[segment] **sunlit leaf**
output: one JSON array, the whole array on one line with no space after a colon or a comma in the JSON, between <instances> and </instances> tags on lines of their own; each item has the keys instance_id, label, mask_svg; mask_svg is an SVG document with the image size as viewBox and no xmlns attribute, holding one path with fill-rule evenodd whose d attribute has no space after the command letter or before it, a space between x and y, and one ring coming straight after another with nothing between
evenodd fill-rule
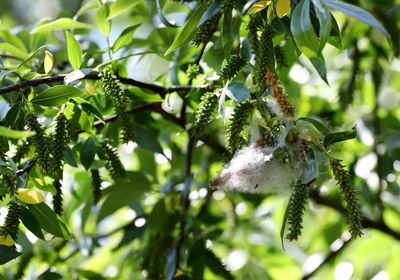
<instances>
[{"instance_id":1,"label":"sunlit leaf","mask_svg":"<svg viewBox=\"0 0 400 280\"><path fill-rule=\"evenodd\" d=\"M276 4L276 12L278 17L281 18L287 14L289 10L291 1L289 0L278 0Z\"/></svg>"},{"instance_id":2,"label":"sunlit leaf","mask_svg":"<svg viewBox=\"0 0 400 280\"><path fill-rule=\"evenodd\" d=\"M354 127L347 131L332 133L327 134L324 139L324 146L327 147L335 143L340 142L347 140L356 138L357 136L357 128L355 125Z\"/></svg>"},{"instance_id":3,"label":"sunlit leaf","mask_svg":"<svg viewBox=\"0 0 400 280\"><path fill-rule=\"evenodd\" d=\"M82 91L74 87L65 85L58 85L60 86L55 86L48 89L44 91L30 101L34 104L45 106L60 106L66 103L69 99L73 97L77 97L83 95Z\"/></svg>"},{"instance_id":4,"label":"sunlit leaf","mask_svg":"<svg viewBox=\"0 0 400 280\"><path fill-rule=\"evenodd\" d=\"M272 1L270 0L266 1L258 1L249 9L248 13L251 15L257 13L261 11L270 5Z\"/></svg>"},{"instance_id":5,"label":"sunlit leaf","mask_svg":"<svg viewBox=\"0 0 400 280\"><path fill-rule=\"evenodd\" d=\"M49 31L61 29L79 29L77 28L88 29L95 28L95 26L88 24L72 20L73 19L67 18L61 18L46 24L42 25L35 28L31 31L31 34L36 34L34 33Z\"/></svg>"},{"instance_id":6,"label":"sunlit leaf","mask_svg":"<svg viewBox=\"0 0 400 280\"><path fill-rule=\"evenodd\" d=\"M44 70L46 74L48 74L52 68L53 66L54 60L53 56L50 52L46 51L45 50L44 66Z\"/></svg>"},{"instance_id":7,"label":"sunlit leaf","mask_svg":"<svg viewBox=\"0 0 400 280\"><path fill-rule=\"evenodd\" d=\"M68 31L66 31L67 44L68 58L70 62L74 69L79 69L81 65L82 61L82 51L79 43L72 34Z\"/></svg>"},{"instance_id":8,"label":"sunlit leaf","mask_svg":"<svg viewBox=\"0 0 400 280\"><path fill-rule=\"evenodd\" d=\"M15 196L20 200L25 203L30 204L37 204L42 202L43 200L43 195L40 193L34 190L23 188L19 188L16 193Z\"/></svg>"},{"instance_id":9,"label":"sunlit leaf","mask_svg":"<svg viewBox=\"0 0 400 280\"><path fill-rule=\"evenodd\" d=\"M4 136L4 137L17 139L30 137L36 133L29 131L24 131L14 130L6 127L0 126L0 136Z\"/></svg>"}]
</instances>

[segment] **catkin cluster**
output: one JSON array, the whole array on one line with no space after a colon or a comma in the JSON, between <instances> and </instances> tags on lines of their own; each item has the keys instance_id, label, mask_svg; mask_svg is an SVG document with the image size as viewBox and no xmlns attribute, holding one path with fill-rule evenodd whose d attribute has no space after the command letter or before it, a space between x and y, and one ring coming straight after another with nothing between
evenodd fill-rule
<instances>
[{"instance_id":1,"label":"catkin cluster","mask_svg":"<svg viewBox=\"0 0 400 280\"><path fill-rule=\"evenodd\" d=\"M288 217L287 221L289 226L288 231L286 238L290 240L290 241L295 240L301 235L303 214L309 197L309 186L300 182L300 181L295 184L292 195L289 200L288 207Z\"/></svg>"},{"instance_id":2,"label":"catkin cluster","mask_svg":"<svg viewBox=\"0 0 400 280\"><path fill-rule=\"evenodd\" d=\"M218 97L216 93L217 92L207 92L201 97L201 101L196 111L195 112L195 120L194 120L192 132L195 137L199 138L203 133L205 129L207 124L212 120L216 111L218 101Z\"/></svg>"},{"instance_id":3,"label":"catkin cluster","mask_svg":"<svg viewBox=\"0 0 400 280\"><path fill-rule=\"evenodd\" d=\"M99 171L98 169L91 169L92 186L93 194L93 203L96 204L98 203L101 197L102 192L101 191L101 180L100 176Z\"/></svg>"},{"instance_id":4,"label":"catkin cluster","mask_svg":"<svg viewBox=\"0 0 400 280\"><path fill-rule=\"evenodd\" d=\"M3 228L4 232L0 234L5 236L9 234L15 240L16 240L19 227L20 220L19 220L22 214L22 206L15 201L11 201L8 208L8 213L6 217L5 223L5 227Z\"/></svg>"},{"instance_id":5,"label":"catkin cluster","mask_svg":"<svg viewBox=\"0 0 400 280\"><path fill-rule=\"evenodd\" d=\"M287 117L292 117L294 116L295 108L290 102L287 95L284 93L279 81L274 73L271 73L270 69L267 66L266 71L267 69L267 75L266 73L265 78L270 87L271 96L275 99L279 106L283 114Z\"/></svg>"},{"instance_id":6,"label":"catkin cluster","mask_svg":"<svg viewBox=\"0 0 400 280\"><path fill-rule=\"evenodd\" d=\"M207 20L203 23L196 29L195 34L192 40L193 45L198 46L199 46L204 43L205 44L210 41L211 38L213 33L214 26L217 24L221 14L217 12L217 14L213 16Z\"/></svg>"},{"instance_id":7,"label":"catkin cluster","mask_svg":"<svg viewBox=\"0 0 400 280\"><path fill-rule=\"evenodd\" d=\"M338 161L340 160L332 159L330 161L330 166L334 176L336 182L339 186L342 194L344 195L344 199L346 202L347 217L350 225L349 230L352 236L352 237L356 238L362 235L361 214L360 206L357 198L356 193L351 182L350 177L348 173L344 168L344 166Z\"/></svg>"},{"instance_id":8,"label":"catkin cluster","mask_svg":"<svg viewBox=\"0 0 400 280\"><path fill-rule=\"evenodd\" d=\"M56 180L53 182L53 186L54 186L56 190L56 194L54 195L53 196L53 201L52 199L53 207L54 211L58 214L61 215L63 211L63 202L61 186L62 186L60 180Z\"/></svg>"},{"instance_id":9,"label":"catkin cluster","mask_svg":"<svg viewBox=\"0 0 400 280\"><path fill-rule=\"evenodd\" d=\"M52 170L53 176L57 179L62 179L63 166L64 152L68 142L69 134L68 136L67 124L68 122L64 114L62 112L57 115L55 120L56 124L55 132L52 145L52 156L53 154L52 163Z\"/></svg>"},{"instance_id":10,"label":"catkin cluster","mask_svg":"<svg viewBox=\"0 0 400 280\"><path fill-rule=\"evenodd\" d=\"M247 60L244 58L238 55L231 55L228 61L221 72L220 77L225 81L231 80L231 79L235 77L244 65L246 64Z\"/></svg>"},{"instance_id":11,"label":"catkin cluster","mask_svg":"<svg viewBox=\"0 0 400 280\"><path fill-rule=\"evenodd\" d=\"M227 148L232 154L243 146L244 142L243 137L242 139L241 133L244 127L248 122L248 118L250 114L251 110L251 104L249 100L237 103L234 109L234 113L230 119L230 123L227 130Z\"/></svg>"},{"instance_id":12,"label":"catkin cluster","mask_svg":"<svg viewBox=\"0 0 400 280\"><path fill-rule=\"evenodd\" d=\"M111 67L105 67L99 72L99 76L101 80L102 86L104 90L107 94L111 96L113 103L114 109L120 121L120 125L122 132L122 142L126 143L133 139L133 124L126 110L127 97L120 85L118 80L116 76L112 72Z\"/></svg>"},{"instance_id":13,"label":"catkin cluster","mask_svg":"<svg viewBox=\"0 0 400 280\"><path fill-rule=\"evenodd\" d=\"M46 173L50 170L51 166L50 161L50 152L48 148L47 142L47 138L45 136L44 130L38 122L36 116L30 112L26 114L25 121L27 125L29 130L36 132L36 134L32 138L32 142L35 147L35 149L37 156L37 162L39 166L43 169L44 173Z\"/></svg>"},{"instance_id":14,"label":"catkin cluster","mask_svg":"<svg viewBox=\"0 0 400 280\"><path fill-rule=\"evenodd\" d=\"M197 77L197 76L200 72L200 68L198 64L189 64L187 70L186 69L186 74L190 80L191 80Z\"/></svg>"},{"instance_id":15,"label":"catkin cluster","mask_svg":"<svg viewBox=\"0 0 400 280\"><path fill-rule=\"evenodd\" d=\"M275 66L274 49L272 40L274 35L274 30L270 25L266 25L262 31L260 39L258 45L257 50L255 53L255 68L254 72L255 80L259 90L262 92L267 88L267 84L265 80L265 77L267 73L267 67L273 71L274 71Z\"/></svg>"},{"instance_id":16,"label":"catkin cluster","mask_svg":"<svg viewBox=\"0 0 400 280\"><path fill-rule=\"evenodd\" d=\"M112 177L116 177L123 176L125 172L125 171L119 158L117 152L117 150L111 146L112 145L107 142L103 142L102 145L102 152L104 156L106 163L106 168L109 172Z\"/></svg>"}]
</instances>

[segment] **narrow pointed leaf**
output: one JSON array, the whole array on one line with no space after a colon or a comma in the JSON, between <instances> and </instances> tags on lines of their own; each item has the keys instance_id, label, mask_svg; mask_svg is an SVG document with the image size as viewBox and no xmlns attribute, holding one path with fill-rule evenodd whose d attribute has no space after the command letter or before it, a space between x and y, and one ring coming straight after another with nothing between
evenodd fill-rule
<instances>
[{"instance_id":1,"label":"narrow pointed leaf","mask_svg":"<svg viewBox=\"0 0 400 280\"><path fill-rule=\"evenodd\" d=\"M33 34L41 32L56 30L61 29L74 29L78 28L89 29L96 28L93 25L75 21L69 18L61 18L59 19L43 25L41 25L33 29L30 33Z\"/></svg>"}]
</instances>

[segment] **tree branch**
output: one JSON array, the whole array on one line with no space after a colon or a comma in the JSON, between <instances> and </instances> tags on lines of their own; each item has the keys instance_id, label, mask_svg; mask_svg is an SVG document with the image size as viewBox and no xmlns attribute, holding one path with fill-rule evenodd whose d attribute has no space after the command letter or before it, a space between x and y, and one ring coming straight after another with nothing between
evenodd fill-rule
<instances>
[{"instance_id":1,"label":"tree branch","mask_svg":"<svg viewBox=\"0 0 400 280\"><path fill-rule=\"evenodd\" d=\"M163 98L165 98L166 94L177 91L186 90L193 88L197 88L207 90L213 90L213 88L208 85L198 86L172 86L167 88L152 84L141 82L134 79L121 77L119 76L117 77L121 83L141 88L150 90L159 95ZM55 82L63 82L67 74L62 74L40 78L28 80L24 80L15 84L7 86L0 88L0 96L8 92L15 91L27 87L33 86L37 86L43 84L47 84ZM98 80L100 79L97 74L89 74L79 80Z\"/></svg>"}]
</instances>

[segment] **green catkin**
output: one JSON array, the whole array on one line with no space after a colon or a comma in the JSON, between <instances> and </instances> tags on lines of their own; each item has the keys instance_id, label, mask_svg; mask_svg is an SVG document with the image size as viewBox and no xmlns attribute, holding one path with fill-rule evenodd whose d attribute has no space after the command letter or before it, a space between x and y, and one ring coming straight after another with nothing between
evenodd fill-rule
<instances>
[{"instance_id":1,"label":"green catkin","mask_svg":"<svg viewBox=\"0 0 400 280\"><path fill-rule=\"evenodd\" d=\"M3 235L11 235L11 236L15 241L17 238L18 230L19 228L20 218L22 214L22 209L20 204L15 201L11 201L8 208L8 212L7 216L5 220L5 226L3 229L5 234Z\"/></svg>"},{"instance_id":2,"label":"green catkin","mask_svg":"<svg viewBox=\"0 0 400 280\"><path fill-rule=\"evenodd\" d=\"M121 87L117 78L112 72L111 67L105 67L99 72L99 76L101 80L102 86L105 92L111 96L113 103L114 109L120 121L121 125L120 125L122 132L122 139L123 143L126 143L133 139L134 135L133 134L133 124L126 111L127 97L125 93Z\"/></svg>"},{"instance_id":3,"label":"green catkin","mask_svg":"<svg viewBox=\"0 0 400 280\"><path fill-rule=\"evenodd\" d=\"M255 54L255 68L254 73L255 77L254 79L257 85L258 89L262 92L267 88L267 84L265 78L267 71L267 67L272 71L270 72L275 72L275 63L273 42L272 39L273 39L274 31L271 25L266 25L262 31L257 52Z\"/></svg>"},{"instance_id":4,"label":"green catkin","mask_svg":"<svg viewBox=\"0 0 400 280\"><path fill-rule=\"evenodd\" d=\"M300 235L301 235L302 229L303 214L309 197L309 186L300 182L300 181L295 184L292 195L289 200L288 207L288 216L287 221L289 226L288 231L286 238L291 241L293 240L297 240Z\"/></svg>"},{"instance_id":5,"label":"green catkin","mask_svg":"<svg viewBox=\"0 0 400 280\"><path fill-rule=\"evenodd\" d=\"M200 25L196 30L195 34L192 40L192 44L196 46L200 46L202 44L207 44L210 40L212 36L214 27L217 23L217 21L220 17L220 13L217 13L217 14L213 16Z\"/></svg>"},{"instance_id":6,"label":"green catkin","mask_svg":"<svg viewBox=\"0 0 400 280\"><path fill-rule=\"evenodd\" d=\"M230 119L230 123L227 130L227 148L232 155L236 150L241 148L244 144L244 141L241 135L241 133L244 127L248 122L248 118L250 114L251 104L249 100L236 104L232 117Z\"/></svg>"},{"instance_id":7,"label":"green catkin","mask_svg":"<svg viewBox=\"0 0 400 280\"><path fill-rule=\"evenodd\" d=\"M249 31L247 36L252 48L253 54L257 55L259 43L258 32L258 27L257 29L258 24L257 24L258 22L256 18L257 17L251 16L251 18L247 28Z\"/></svg>"},{"instance_id":8,"label":"green catkin","mask_svg":"<svg viewBox=\"0 0 400 280\"><path fill-rule=\"evenodd\" d=\"M118 156L117 151L116 149L112 147L109 143L105 142L103 142L102 147L102 151L104 155L106 162L106 168L109 172L112 177L116 177L123 176L125 172L125 171L121 162Z\"/></svg>"},{"instance_id":9,"label":"green catkin","mask_svg":"<svg viewBox=\"0 0 400 280\"><path fill-rule=\"evenodd\" d=\"M189 64L187 70L186 69L186 74L190 80L191 80L197 77L197 74L198 76L200 72L200 68L198 64Z\"/></svg>"},{"instance_id":10,"label":"green catkin","mask_svg":"<svg viewBox=\"0 0 400 280\"><path fill-rule=\"evenodd\" d=\"M218 97L216 93L217 92L207 92L201 97L201 101L197 109L194 114L195 115L195 119L193 125L192 131L193 135L194 136L198 138L202 135L205 129L207 124L212 120L216 111L218 101Z\"/></svg>"},{"instance_id":11,"label":"green catkin","mask_svg":"<svg viewBox=\"0 0 400 280\"><path fill-rule=\"evenodd\" d=\"M54 178L58 179L62 179L63 166L64 152L66 148L68 140L69 135L67 128L67 119L63 113L59 113L55 119L56 125L53 143L52 148L52 156L53 154L52 163L52 171Z\"/></svg>"},{"instance_id":12,"label":"green catkin","mask_svg":"<svg viewBox=\"0 0 400 280\"><path fill-rule=\"evenodd\" d=\"M33 145L35 146L37 157L37 162L39 166L43 169L44 173L47 173L50 167L50 155L47 143L48 142L45 136L44 130L41 126L37 120L36 116L32 113L26 113L25 121L27 125L29 130L34 131L36 134L32 138Z\"/></svg>"},{"instance_id":13,"label":"green catkin","mask_svg":"<svg viewBox=\"0 0 400 280\"><path fill-rule=\"evenodd\" d=\"M288 66L286 60L285 56L281 47L279 45L274 47L274 52L276 64L277 68L281 68L286 67Z\"/></svg>"},{"instance_id":14,"label":"green catkin","mask_svg":"<svg viewBox=\"0 0 400 280\"><path fill-rule=\"evenodd\" d=\"M238 55L231 55L228 61L221 72L220 77L225 81L226 81L230 80L235 77L244 65L246 65L247 60L244 58Z\"/></svg>"},{"instance_id":15,"label":"green catkin","mask_svg":"<svg viewBox=\"0 0 400 280\"><path fill-rule=\"evenodd\" d=\"M61 215L63 211L63 202L62 191L61 187L62 187L60 180L56 180L53 182L53 186L54 186L56 190L56 194L54 195L53 196L53 201L52 199L53 207L54 211L59 215Z\"/></svg>"},{"instance_id":16,"label":"green catkin","mask_svg":"<svg viewBox=\"0 0 400 280\"><path fill-rule=\"evenodd\" d=\"M91 169L92 186L93 192L93 203L96 204L98 203L100 199L102 194L101 189L101 178L98 169Z\"/></svg>"},{"instance_id":17,"label":"green catkin","mask_svg":"<svg viewBox=\"0 0 400 280\"><path fill-rule=\"evenodd\" d=\"M330 159L330 166L337 184L340 188L341 193L344 195L344 199L346 202L346 212L348 220L350 225L349 230L353 238L356 238L362 235L361 212L359 203L348 173L340 163L340 161L336 159Z\"/></svg>"}]
</instances>

